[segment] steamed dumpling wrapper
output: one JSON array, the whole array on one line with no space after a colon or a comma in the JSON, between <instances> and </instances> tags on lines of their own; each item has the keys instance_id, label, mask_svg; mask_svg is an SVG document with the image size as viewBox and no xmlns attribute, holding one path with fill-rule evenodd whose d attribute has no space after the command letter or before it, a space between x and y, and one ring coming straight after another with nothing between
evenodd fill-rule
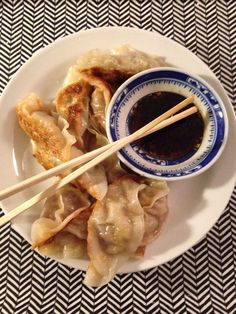
<instances>
[{"instance_id":1,"label":"steamed dumpling wrapper","mask_svg":"<svg viewBox=\"0 0 236 314\"><path fill-rule=\"evenodd\" d=\"M107 191L108 182L107 181L105 170L103 166L103 164L99 164L84 173L73 181L73 184L78 187L79 187L83 190L85 190L92 196L96 199L101 200L105 195ZM84 153L82 152L75 147L73 147L72 156L72 158L76 158Z\"/></svg>"},{"instance_id":2,"label":"steamed dumpling wrapper","mask_svg":"<svg viewBox=\"0 0 236 314\"><path fill-rule=\"evenodd\" d=\"M79 177L76 179L74 183L80 187L81 189L85 189L88 193L96 199L98 200L102 200L106 194L107 192L108 185L106 175L104 168L102 164L98 164L98 165L94 167L87 171Z\"/></svg>"},{"instance_id":3,"label":"steamed dumpling wrapper","mask_svg":"<svg viewBox=\"0 0 236 314\"><path fill-rule=\"evenodd\" d=\"M122 176L126 174L126 172L121 168L117 154L114 153L99 164L99 165L103 166L107 178L107 182L110 183ZM91 151L106 145L110 143L109 142L106 136L97 131L93 128L89 127L85 135L84 142L86 150L87 151Z\"/></svg>"},{"instance_id":4,"label":"steamed dumpling wrapper","mask_svg":"<svg viewBox=\"0 0 236 314\"><path fill-rule=\"evenodd\" d=\"M52 238L51 238L38 248L38 250L40 253L49 257L60 258L86 259L87 257L87 242L84 240L77 237L69 232L62 230Z\"/></svg>"},{"instance_id":5,"label":"steamed dumpling wrapper","mask_svg":"<svg viewBox=\"0 0 236 314\"><path fill-rule=\"evenodd\" d=\"M142 242L142 246L145 246L157 238L160 232L162 226L168 214L167 196L169 192L169 189L165 181L160 181L144 178L139 181L144 184L145 184L145 188L140 191L139 196L139 200L142 207L143 207L144 213L145 230L144 235Z\"/></svg>"},{"instance_id":6,"label":"steamed dumpling wrapper","mask_svg":"<svg viewBox=\"0 0 236 314\"><path fill-rule=\"evenodd\" d=\"M138 251L144 252L146 245L154 240L158 235L168 212L167 199L167 195L169 191L166 182L153 180L131 175L126 175L109 185L107 194L105 198L102 202L96 202L94 209L88 221L88 254L91 261L85 279L85 284L89 286L100 286L105 284L111 280L121 265L129 258L133 256L137 256Z\"/></svg>"},{"instance_id":7,"label":"steamed dumpling wrapper","mask_svg":"<svg viewBox=\"0 0 236 314\"><path fill-rule=\"evenodd\" d=\"M82 259L87 258L87 222L92 211L92 207L90 207L80 212L60 231L41 245L38 249L42 254L49 256L60 258L67 258Z\"/></svg>"},{"instance_id":8,"label":"steamed dumpling wrapper","mask_svg":"<svg viewBox=\"0 0 236 314\"><path fill-rule=\"evenodd\" d=\"M33 247L38 247L42 246L45 242L57 234L67 226L71 220L77 217L81 212L90 207L91 203L87 194L81 192L78 188L74 188L72 185L67 185L59 190L52 196L46 200L43 210L40 217L34 222L32 226L31 233L32 243Z\"/></svg>"},{"instance_id":9,"label":"steamed dumpling wrapper","mask_svg":"<svg viewBox=\"0 0 236 314\"><path fill-rule=\"evenodd\" d=\"M68 132L69 125L66 120L61 117L53 117L45 107L41 99L37 95L32 93L29 96L22 100L17 104L16 111L19 123L24 132L33 140L33 154L42 166L47 169L51 168L70 159L71 157L71 150L73 145L76 141L75 137Z\"/></svg>"},{"instance_id":10,"label":"steamed dumpling wrapper","mask_svg":"<svg viewBox=\"0 0 236 314\"><path fill-rule=\"evenodd\" d=\"M136 182L128 176L125 176L109 185L107 194L103 201L97 201L88 222L88 253L90 260L89 266L85 278L85 284L89 286L100 286L109 282L114 276L119 268L129 257L133 256L142 241L144 233L144 214L138 198L138 193L146 186Z\"/></svg>"}]
</instances>

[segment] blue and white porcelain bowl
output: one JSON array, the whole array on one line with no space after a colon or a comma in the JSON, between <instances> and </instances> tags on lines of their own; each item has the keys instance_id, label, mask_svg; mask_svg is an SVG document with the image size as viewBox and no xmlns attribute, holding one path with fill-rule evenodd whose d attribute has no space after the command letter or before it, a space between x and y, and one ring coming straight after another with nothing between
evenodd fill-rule
<instances>
[{"instance_id":1,"label":"blue and white porcelain bowl","mask_svg":"<svg viewBox=\"0 0 236 314\"><path fill-rule=\"evenodd\" d=\"M106 128L108 137L111 142L116 141L130 134L129 129L129 120L135 104L142 98L147 95L158 92L170 92L179 94L187 98L192 95L194 98L193 104L197 106L204 123L204 132L200 147L192 153L180 158L168 160L155 158L144 151L137 145L133 143L124 147L118 154L119 159L132 170L141 175L151 178L170 180L177 180L191 177L201 173L214 164L221 154L224 148L227 139L228 131L228 121L225 108L221 100L215 91L204 80L197 76L175 68L154 68L139 73L133 76L122 84L116 92L113 97L108 108L106 118Z\"/></svg>"}]
</instances>

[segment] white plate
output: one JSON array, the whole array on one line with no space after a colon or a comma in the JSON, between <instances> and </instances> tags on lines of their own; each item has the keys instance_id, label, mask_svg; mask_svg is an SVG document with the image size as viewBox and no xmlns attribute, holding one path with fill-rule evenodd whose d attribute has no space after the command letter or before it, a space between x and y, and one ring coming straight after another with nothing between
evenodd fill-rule
<instances>
[{"instance_id":1,"label":"white plate","mask_svg":"<svg viewBox=\"0 0 236 314\"><path fill-rule=\"evenodd\" d=\"M0 99L0 189L6 187L22 180L42 170L31 156L29 140L20 129L17 123L15 113L15 105L19 99L33 91L37 93L44 99L52 98L65 75L68 68L78 57L82 53L94 48L105 49L128 43L135 48L153 54L166 57L166 61L171 65L193 72L205 79L218 93L224 102L229 118L229 138L225 149L221 157L213 167L205 173L193 179L170 183L170 193L169 200L170 214L159 238L149 246L144 259L137 261L129 261L120 271L125 272L142 270L159 265L181 254L191 247L204 236L217 220L225 208L234 187L236 170L236 160L234 156L234 151L236 135L236 127L233 109L223 88L211 70L198 58L184 47L158 34L131 28L99 28L80 32L61 39L36 53L29 61L24 64L7 86ZM38 207L29 210L14 220L14 228L30 243L30 230L32 222L39 216ZM7 212L46 186L44 182L39 186L35 187L1 202L3 210ZM64 260L63 263L80 269L86 269L87 261Z\"/></svg>"}]
</instances>

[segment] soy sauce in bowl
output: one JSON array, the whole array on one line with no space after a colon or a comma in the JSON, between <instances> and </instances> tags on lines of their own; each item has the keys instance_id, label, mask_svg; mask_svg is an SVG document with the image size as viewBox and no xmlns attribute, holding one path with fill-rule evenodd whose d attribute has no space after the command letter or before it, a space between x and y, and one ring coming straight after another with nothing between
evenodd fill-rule
<instances>
[{"instance_id":1,"label":"soy sauce in bowl","mask_svg":"<svg viewBox=\"0 0 236 314\"><path fill-rule=\"evenodd\" d=\"M187 155L192 155L200 146L202 141L204 130L204 122L201 114L198 112L163 129L149 135L133 143L138 146L151 157L166 160L174 160L179 159ZM155 92L147 95L140 99L132 108L128 121L128 125L130 133L134 132L185 99L185 97L179 94L171 92ZM190 104L182 110L190 108L193 104Z\"/></svg>"}]
</instances>

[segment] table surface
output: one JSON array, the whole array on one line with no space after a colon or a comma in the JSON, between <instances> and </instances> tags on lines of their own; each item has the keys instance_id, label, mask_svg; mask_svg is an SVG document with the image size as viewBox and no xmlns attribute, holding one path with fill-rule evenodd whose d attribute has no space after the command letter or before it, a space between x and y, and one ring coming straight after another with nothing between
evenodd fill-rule
<instances>
[{"instance_id":1,"label":"table surface","mask_svg":"<svg viewBox=\"0 0 236 314\"><path fill-rule=\"evenodd\" d=\"M104 287L93 289L83 285L84 272L70 268L40 255L33 251L28 243L8 224L0 228L0 314L49 313L69 314L74 313L159 313L163 314L172 313L236 313L236 191L234 191L224 212L213 228L199 243L182 255L168 263L144 272L117 275L113 281ZM215 73L225 88L234 106L236 106L236 13L234 1L151 1L147 0L81 1L44 1L2 0L0 4L0 93L6 85L11 77L34 52L52 42L57 38L84 29L102 26L128 26L141 28L162 34L182 44L201 58Z\"/></svg>"}]
</instances>

